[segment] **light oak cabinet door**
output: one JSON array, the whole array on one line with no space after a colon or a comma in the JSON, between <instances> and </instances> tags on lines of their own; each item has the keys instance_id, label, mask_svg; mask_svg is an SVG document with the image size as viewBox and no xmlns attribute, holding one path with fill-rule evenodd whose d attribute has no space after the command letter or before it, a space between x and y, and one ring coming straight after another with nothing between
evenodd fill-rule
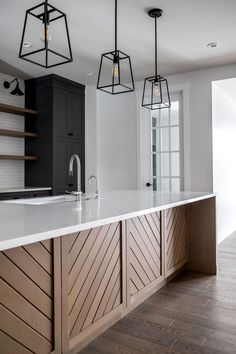
<instances>
[{"instance_id":1,"label":"light oak cabinet door","mask_svg":"<svg viewBox=\"0 0 236 354\"><path fill-rule=\"evenodd\" d=\"M160 212L134 218L127 221L127 240L128 256L127 260L128 276L127 288L128 294L128 306L134 304L147 296L154 287L163 280L163 254L161 224L161 216Z\"/></svg>"},{"instance_id":2,"label":"light oak cabinet door","mask_svg":"<svg viewBox=\"0 0 236 354\"><path fill-rule=\"evenodd\" d=\"M50 353L57 354L61 353L60 321L61 317L60 288L60 241L56 239L41 242L0 252L0 350L1 354L48 354Z\"/></svg>"},{"instance_id":3,"label":"light oak cabinet door","mask_svg":"<svg viewBox=\"0 0 236 354\"><path fill-rule=\"evenodd\" d=\"M173 273L187 263L189 251L188 253L189 244L187 220L187 206L180 206L163 211L163 229L165 241L165 276L167 277Z\"/></svg>"},{"instance_id":4,"label":"light oak cabinet door","mask_svg":"<svg viewBox=\"0 0 236 354\"><path fill-rule=\"evenodd\" d=\"M73 234L62 238L62 317L63 353L75 353L88 342L91 341L91 336L96 335L112 321L120 318L125 298L125 294L123 288L124 281L122 273L123 266L122 261L123 247L121 222L103 226Z\"/></svg>"}]
</instances>

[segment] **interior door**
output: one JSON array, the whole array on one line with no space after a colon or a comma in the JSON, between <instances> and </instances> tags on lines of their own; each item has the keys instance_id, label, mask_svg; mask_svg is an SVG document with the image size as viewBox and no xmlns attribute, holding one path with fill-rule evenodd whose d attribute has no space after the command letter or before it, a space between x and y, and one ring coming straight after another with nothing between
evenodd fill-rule
<instances>
[{"instance_id":1,"label":"interior door","mask_svg":"<svg viewBox=\"0 0 236 354\"><path fill-rule=\"evenodd\" d=\"M157 191L172 191L177 192L184 189L184 165L183 126L183 100L182 93L180 92L171 95L171 108L153 111L151 111L149 137L149 144L150 144L148 152L150 161L150 172L149 170L150 177L146 184L147 187Z\"/></svg>"}]
</instances>

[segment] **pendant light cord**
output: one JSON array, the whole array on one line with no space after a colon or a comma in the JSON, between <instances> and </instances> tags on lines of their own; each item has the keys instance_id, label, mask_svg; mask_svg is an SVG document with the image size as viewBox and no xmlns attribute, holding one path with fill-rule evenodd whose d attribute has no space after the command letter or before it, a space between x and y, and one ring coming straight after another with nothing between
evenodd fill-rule
<instances>
[{"instance_id":1,"label":"pendant light cord","mask_svg":"<svg viewBox=\"0 0 236 354\"><path fill-rule=\"evenodd\" d=\"M158 73L158 69L157 54L158 47L157 36L157 17L155 17L155 77L157 78Z\"/></svg>"},{"instance_id":2,"label":"pendant light cord","mask_svg":"<svg viewBox=\"0 0 236 354\"><path fill-rule=\"evenodd\" d=\"M49 24L49 20L48 7L48 0L45 0L44 5L44 22L47 26Z\"/></svg>"},{"instance_id":3,"label":"pendant light cord","mask_svg":"<svg viewBox=\"0 0 236 354\"><path fill-rule=\"evenodd\" d=\"M115 0L115 52L117 52L117 45L118 47L117 40L117 11L118 13L117 8L117 0Z\"/></svg>"}]
</instances>

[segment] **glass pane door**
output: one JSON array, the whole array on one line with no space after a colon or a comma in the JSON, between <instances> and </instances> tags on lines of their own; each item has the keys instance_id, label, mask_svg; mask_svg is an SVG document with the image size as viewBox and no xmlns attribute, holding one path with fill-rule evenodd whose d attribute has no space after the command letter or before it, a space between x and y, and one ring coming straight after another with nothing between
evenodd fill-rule
<instances>
[{"instance_id":1,"label":"glass pane door","mask_svg":"<svg viewBox=\"0 0 236 354\"><path fill-rule=\"evenodd\" d=\"M152 146L151 150L152 156L152 168L153 190L164 191L178 191L183 190L183 146L182 101L182 93L172 94L171 109L164 109L156 111L152 111L152 121L151 136Z\"/></svg>"}]
</instances>

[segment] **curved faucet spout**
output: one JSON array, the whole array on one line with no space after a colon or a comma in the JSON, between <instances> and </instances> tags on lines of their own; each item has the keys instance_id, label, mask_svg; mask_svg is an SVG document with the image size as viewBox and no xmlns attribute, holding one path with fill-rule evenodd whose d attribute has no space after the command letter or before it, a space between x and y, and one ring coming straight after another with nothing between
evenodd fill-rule
<instances>
[{"instance_id":1,"label":"curved faucet spout","mask_svg":"<svg viewBox=\"0 0 236 354\"><path fill-rule=\"evenodd\" d=\"M94 178L96 185L96 189L95 194L96 198L98 198L100 194L100 190L98 178L94 175L91 175L88 180L88 184L91 185L91 182Z\"/></svg>"},{"instance_id":2,"label":"curved faucet spout","mask_svg":"<svg viewBox=\"0 0 236 354\"><path fill-rule=\"evenodd\" d=\"M75 154L71 156L69 164L69 175L72 176L73 176L73 167L74 161L76 161L77 167L77 191L75 192L81 192L81 163L78 155Z\"/></svg>"}]
</instances>

